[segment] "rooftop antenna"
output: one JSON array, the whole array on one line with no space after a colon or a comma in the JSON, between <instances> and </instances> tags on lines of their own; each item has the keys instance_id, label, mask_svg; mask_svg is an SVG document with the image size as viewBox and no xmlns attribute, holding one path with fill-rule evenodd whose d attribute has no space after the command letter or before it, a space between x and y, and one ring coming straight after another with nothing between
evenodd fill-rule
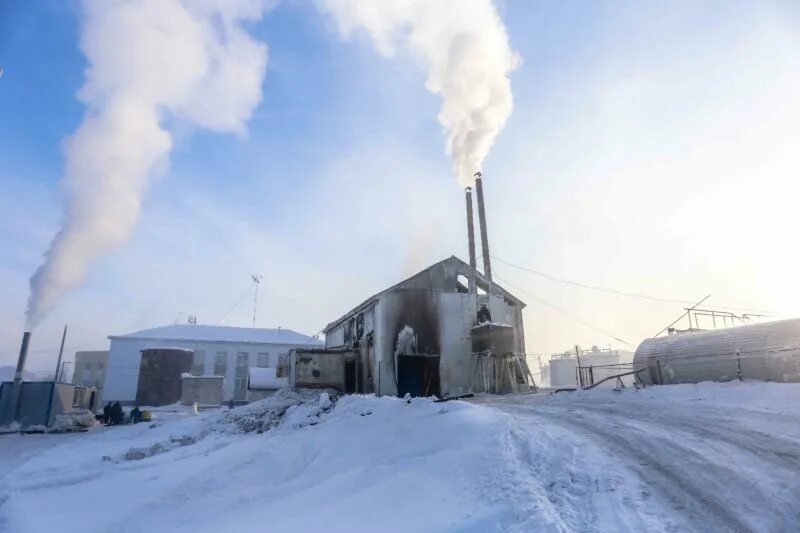
<instances>
[{"instance_id":1,"label":"rooftop antenna","mask_svg":"<svg viewBox=\"0 0 800 533\"><path fill-rule=\"evenodd\" d=\"M254 299L253 322L253 328L257 327L256 326L257 301L258 289L263 276L257 274L252 274L251 278L254 284Z\"/></svg>"}]
</instances>

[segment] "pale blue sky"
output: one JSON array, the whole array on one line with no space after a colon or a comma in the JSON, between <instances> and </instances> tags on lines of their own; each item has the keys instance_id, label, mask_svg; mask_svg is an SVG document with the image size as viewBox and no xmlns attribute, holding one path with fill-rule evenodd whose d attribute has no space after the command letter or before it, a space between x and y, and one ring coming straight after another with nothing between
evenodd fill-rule
<instances>
[{"instance_id":1,"label":"pale blue sky","mask_svg":"<svg viewBox=\"0 0 800 533\"><path fill-rule=\"evenodd\" d=\"M516 108L485 165L491 248L498 257L577 281L670 298L698 299L711 292L714 303L773 310L781 317L800 313L795 277L800 257L794 246L800 132L800 15L794 2L574 2L506 0L498 4L513 46L524 61L511 77ZM104 347L107 335L173 322L178 313L197 314L201 323L249 324L252 312L250 296L223 318L224 313L247 291L250 272L263 273L259 325L289 327L311 335L371 294L424 266L450 255L465 256L463 193L452 175L437 117L439 100L424 90L424 73L404 54L388 60L375 53L363 38L342 43L332 23L318 14L310 2L284 1L251 31L270 48L262 102L250 121L248 137L180 130L168 172L148 190L140 223L129 243L92 266L87 284L67 296L35 332L31 367L48 368L64 322L70 324L69 346ZM61 220L59 184L63 171L62 140L79 126L84 108L75 96L83 81L84 59L78 47L80 11L72 2L5 0L0 7L0 162L0 365L14 361L22 328L28 281ZM564 286L496 264L499 276L635 345L681 313L681 306L628 299ZM527 301L526 332L530 352L562 351L577 343L625 346L519 293Z\"/></svg>"}]
</instances>

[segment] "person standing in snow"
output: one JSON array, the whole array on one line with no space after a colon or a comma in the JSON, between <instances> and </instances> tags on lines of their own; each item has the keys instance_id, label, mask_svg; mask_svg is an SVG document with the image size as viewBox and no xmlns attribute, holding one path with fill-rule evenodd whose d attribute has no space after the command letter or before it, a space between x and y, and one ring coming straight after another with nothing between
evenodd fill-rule
<instances>
[{"instance_id":1,"label":"person standing in snow","mask_svg":"<svg viewBox=\"0 0 800 533\"><path fill-rule=\"evenodd\" d=\"M112 425L121 425L123 421L124 417L124 413L120 403L117 401L111 406L111 413Z\"/></svg>"},{"instance_id":2,"label":"person standing in snow","mask_svg":"<svg viewBox=\"0 0 800 533\"><path fill-rule=\"evenodd\" d=\"M105 425L109 425L111 420L111 416L112 406L110 401L104 406L103 411L103 422Z\"/></svg>"}]
</instances>

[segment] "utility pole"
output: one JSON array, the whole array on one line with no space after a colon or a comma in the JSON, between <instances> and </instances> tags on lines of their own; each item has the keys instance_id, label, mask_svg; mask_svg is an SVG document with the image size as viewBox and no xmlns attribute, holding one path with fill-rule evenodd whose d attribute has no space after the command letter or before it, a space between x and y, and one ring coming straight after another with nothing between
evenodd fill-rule
<instances>
[{"instance_id":1,"label":"utility pole","mask_svg":"<svg viewBox=\"0 0 800 533\"><path fill-rule=\"evenodd\" d=\"M577 362L578 376L578 381L577 385L581 388L583 388L583 376L581 368L580 357L580 347L577 345L575 345L575 350Z\"/></svg>"},{"instance_id":2,"label":"utility pole","mask_svg":"<svg viewBox=\"0 0 800 533\"><path fill-rule=\"evenodd\" d=\"M60 348L57 363L57 365L54 377L54 382L59 382L59 373L61 366L64 347L67 330L67 325L65 324L62 336Z\"/></svg>"},{"instance_id":3,"label":"utility pole","mask_svg":"<svg viewBox=\"0 0 800 533\"><path fill-rule=\"evenodd\" d=\"M263 277L257 274L252 274L251 278L254 283L254 299L253 322L253 328L257 327L256 326L257 301L258 288Z\"/></svg>"}]
</instances>

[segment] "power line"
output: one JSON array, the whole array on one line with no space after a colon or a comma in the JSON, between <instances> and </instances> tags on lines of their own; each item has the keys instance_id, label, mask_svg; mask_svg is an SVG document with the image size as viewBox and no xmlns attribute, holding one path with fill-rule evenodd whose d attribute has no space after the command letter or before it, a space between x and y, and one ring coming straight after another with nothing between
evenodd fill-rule
<instances>
[{"instance_id":1,"label":"power line","mask_svg":"<svg viewBox=\"0 0 800 533\"><path fill-rule=\"evenodd\" d=\"M553 281L581 288L603 292L622 296L638 298L657 302L693 305L697 302L688 300L664 298L643 294L624 291L603 287L577 282L558 277L533 269L513 263L493 255L491 257L496 260L511 267L521 270L526 271ZM774 314L773 312L749 308L741 308L718 305L712 305L716 308L746 312L747 311L763 313L770 313Z\"/></svg>"},{"instance_id":2,"label":"power line","mask_svg":"<svg viewBox=\"0 0 800 533\"><path fill-rule=\"evenodd\" d=\"M538 302L557 311L589 328L608 336L633 348L632 344L618 337L613 334L594 325L544 300L524 289L495 274L494 277L509 286L513 287L529 296Z\"/></svg>"},{"instance_id":3,"label":"power line","mask_svg":"<svg viewBox=\"0 0 800 533\"><path fill-rule=\"evenodd\" d=\"M239 306L246 296L248 296L251 289L249 284L248 287L236 301L222 316L222 317L217 320L214 325L220 325L225 318L237 307Z\"/></svg>"}]
</instances>

